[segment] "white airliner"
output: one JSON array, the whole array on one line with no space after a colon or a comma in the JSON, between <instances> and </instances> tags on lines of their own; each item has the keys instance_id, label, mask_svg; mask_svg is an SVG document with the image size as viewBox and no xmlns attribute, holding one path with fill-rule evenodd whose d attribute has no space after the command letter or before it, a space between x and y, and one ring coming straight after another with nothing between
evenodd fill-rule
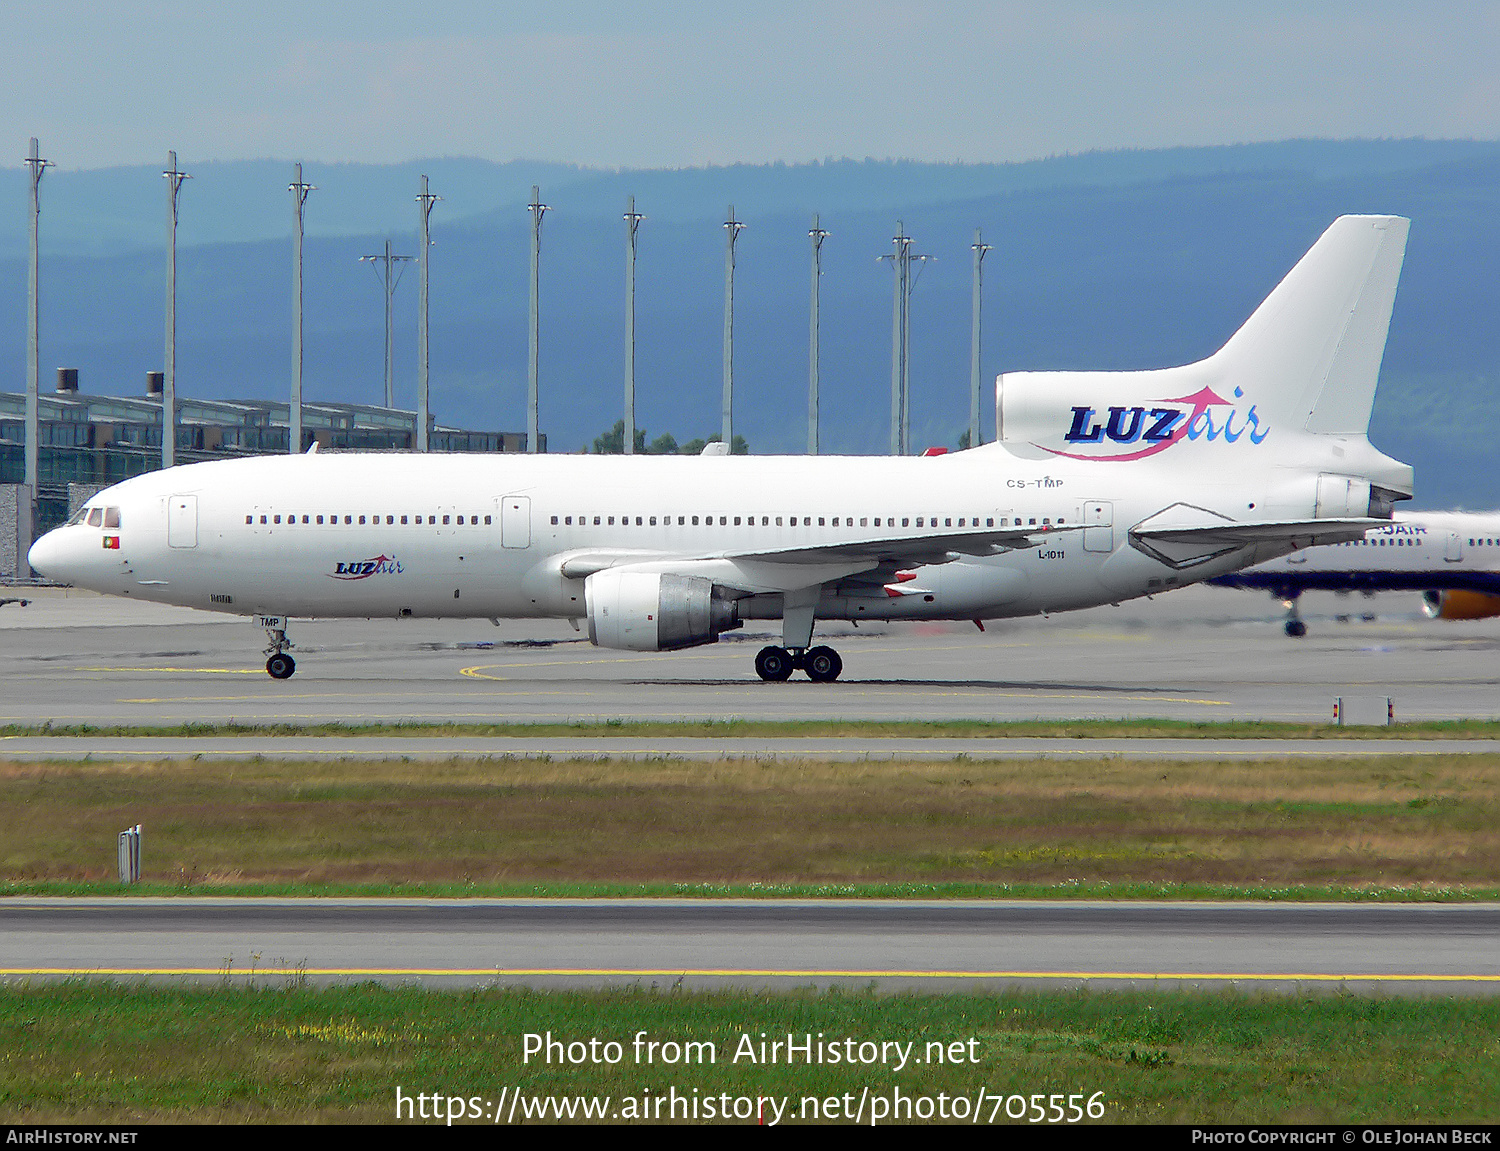
<instances>
[{"instance_id":1,"label":"white airliner","mask_svg":"<svg viewBox=\"0 0 1500 1151\"><path fill-rule=\"evenodd\" d=\"M138 476L96 495L72 522L41 537L29 559L43 575L105 593L259 617L269 636L267 671L280 680L294 673L286 631L288 617L558 617L585 622L595 645L659 652L708 643L748 620L782 620L782 643L761 649L754 664L763 680L785 680L799 667L815 682L836 679L843 663L832 648L810 644L815 620L979 620L1076 609L1164 591L1320 543L1356 539L1389 520L1393 502L1411 497L1412 468L1374 450L1366 433L1409 226L1401 217L1353 216L1338 218L1223 348L1202 362L1157 371L1006 373L997 380L997 443L935 458L308 454L201 463Z\"/></svg>"},{"instance_id":2,"label":"white airliner","mask_svg":"<svg viewBox=\"0 0 1500 1151\"><path fill-rule=\"evenodd\" d=\"M1266 590L1287 606L1286 635L1303 637L1307 630L1297 602L1305 590L1373 593L1377 591L1421 590L1428 618L1477 619L1500 615L1500 512L1398 513L1391 523L1371 530L1361 539L1306 549L1280 559L1210 579L1216 585Z\"/></svg>"}]
</instances>

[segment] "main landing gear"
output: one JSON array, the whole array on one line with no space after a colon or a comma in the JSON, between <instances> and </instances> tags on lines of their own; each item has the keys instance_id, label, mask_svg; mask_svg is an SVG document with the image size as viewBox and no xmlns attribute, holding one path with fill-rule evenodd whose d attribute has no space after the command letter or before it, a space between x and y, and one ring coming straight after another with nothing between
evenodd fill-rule
<instances>
[{"instance_id":1,"label":"main landing gear","mask_svg":"<svg viewBox=\"0 0 1500 1151\"><path fill-rule=\"evenodd\" d=\"M265 651L269 657L266 664L267 673L274 679L283 680L290 678L295 672L295 660L285 652L294 645L288 639L284 628L266 628L270 644Z\"/></svg>"},{"instance_id":2,"label":"main landing gear","mask_svg":"<svg viewBox=\"0 0 1500 1151\"><path fill-rule=\"evenodd\" d=\"M841 658L835 650L826 646L819 646L797 651L790 651L785 648L773 645L763 648L757 655L755 663L757 673L762 680L778 682L789 679L794 670L802 669L813 682L833 682L841 673L843 666Z\"/></svg>"},{"instance_id":3,"label":"main landing gear","mask_svg":"<svg viewBox=\"0 0 1500 1151\"><path fill-rule=\"evenodd\" d=\"M802 669L813 682L828 683L837 679L843 668L842 661L837 652L826 646L811 646L811 641L816 608L821 590L821 584L783 593L783 646L767 646L758 653L755 663L757 673L763 681L786 681L795 669Z\"/></svg>"}]
</instances>

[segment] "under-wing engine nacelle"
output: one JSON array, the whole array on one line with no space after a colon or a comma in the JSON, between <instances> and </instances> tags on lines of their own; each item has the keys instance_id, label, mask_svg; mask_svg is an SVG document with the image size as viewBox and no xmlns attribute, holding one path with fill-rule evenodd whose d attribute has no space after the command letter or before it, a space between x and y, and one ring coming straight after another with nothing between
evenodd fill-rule
<instances>
[{"instance_id":1,"label":"under-wing engine nacelle","mask_svg":"<svg viewBox=\"0 0 1500 1151\"><path fill-rule=\"evenodd\" d=\"M588 576L585 586L589 639L599 647L662 652L717 642L721 632L739 627L738 602L707 578L672 574L605 570Z\"/></svg>"},{"instance_id":2,"label":"under-wing engine nacelle","mask_svg":"<svg viewBox=\"0 0 1500 1151\"><path fill-rule=\"evenodd\" d=\"M1500 596L1467 590L1455 589L1439 591L1428 591L1423 593L1423 612L1430 619L1467 620L1488 618L1500 615Z\"/></svg>"}]
</instances>

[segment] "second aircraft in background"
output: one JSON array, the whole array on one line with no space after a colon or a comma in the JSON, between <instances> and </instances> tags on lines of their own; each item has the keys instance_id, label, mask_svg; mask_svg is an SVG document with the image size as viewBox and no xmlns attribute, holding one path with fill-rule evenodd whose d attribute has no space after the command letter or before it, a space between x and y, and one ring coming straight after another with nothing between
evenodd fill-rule
<instances>
[{"instance_id":1,"label":"second aircraft in background","mask_svg":"<svg viewBox=\"0 0 1500 1151\"><path fill-rule=\"evenodd\" d=\"M1341 592L1422 591L1425 611L1430 618L1475 619L1500 615L1500 511L1480 513L1444 512L1396 514L1391 523L1368 531L1361 540L1308 548L1276 560L1207 580L1219 586L1268 591L1287 606L1286 634L1295 638L1307 634L1298 603L1303 592L1315 590Z\"/></svg>"}]
</instances>

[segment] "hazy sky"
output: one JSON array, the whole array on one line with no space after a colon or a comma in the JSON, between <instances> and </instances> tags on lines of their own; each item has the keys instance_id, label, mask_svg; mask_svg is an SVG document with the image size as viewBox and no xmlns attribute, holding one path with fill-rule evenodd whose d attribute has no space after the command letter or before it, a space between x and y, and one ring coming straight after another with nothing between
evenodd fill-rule
<instances>
[{"instance_id":1,"label":"hazy sky","mask_svg":"<svg viewBox=\"0 0 1500 1151\"><path fill-rule=\"evenodd\" d=\"M48 4L7 5L0 97L14 165L35 133L54 162L72 169L157 161L172 147L188 160L272 157L381 162L451 154L631 167L868 156L1000 162L1091 149L1245 142L1308 136L1500 137L1500 3L1319 2L1061 0L979 3L926 0L757 0L753 4L580 2L267 0L242 5L179 0L50 0Z\"/></svg>"}]
</instances>

